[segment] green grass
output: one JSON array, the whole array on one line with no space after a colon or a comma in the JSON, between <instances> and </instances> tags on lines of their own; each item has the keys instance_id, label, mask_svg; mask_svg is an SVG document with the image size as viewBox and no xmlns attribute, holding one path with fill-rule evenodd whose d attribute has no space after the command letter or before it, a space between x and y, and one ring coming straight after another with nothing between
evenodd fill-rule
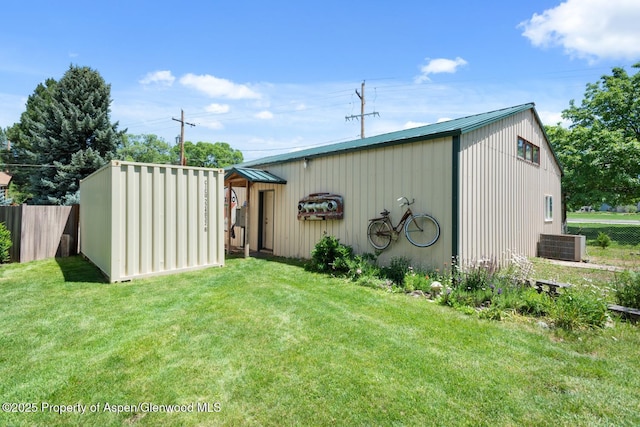
<instances>
[{"instance_id":1,"label":"green grass","mask_svg":"<svg viewBox=\"0 0 640 427\"><path fill-rule=\"evenodd\" d=\"M567 219L577 219L588 221L593 219L604 220L640 220L640 213L629 213L607 212L567 212Z\"/></svg>"},{"instance_id":2,"label":"green grass","mask_svg":"<svg viewBox=\"0 0 640 427\"><path fill-rule=\"evenodd\" d=\"M33 403L38 411L44 404L122 405L149 402L159 405L187 405L200 402L219 403L219 412L160 413L142 412L68 414L42 413L0 413L1 425L350 425L599 426L640 424L640 377L637 356L640 340L638 328L621 322L608 329L572 333L545 329L525 319L503 322L482 320L421 299L358 286L346 281L308 272L296 264L257 259L230 259L225 267L117 284L102 284L99 272L79 257L3 266L0 270L0 398L2 402Z\"/></svg>"}]
</instances>

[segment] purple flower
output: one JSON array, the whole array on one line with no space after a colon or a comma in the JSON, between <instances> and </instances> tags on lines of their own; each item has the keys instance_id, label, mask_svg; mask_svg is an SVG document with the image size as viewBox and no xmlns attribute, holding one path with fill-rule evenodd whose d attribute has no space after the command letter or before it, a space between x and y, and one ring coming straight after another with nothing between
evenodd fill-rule
<instances>
[{"instance_id":1,"label":"purple flower","mask_svg":"<svg viewBox=\"0 0 640 427\"><path fill-rule=\"evenodd\" d=\"M502 294L502 288L498 288L498 292L497 290L498 295Z\"/></svg>"}]
</instances>

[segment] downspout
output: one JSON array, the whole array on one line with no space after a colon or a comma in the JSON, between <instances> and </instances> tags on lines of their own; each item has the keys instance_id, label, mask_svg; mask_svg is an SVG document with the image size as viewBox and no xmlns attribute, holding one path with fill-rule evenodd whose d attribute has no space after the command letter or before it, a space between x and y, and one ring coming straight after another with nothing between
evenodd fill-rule
<instances>
[{"instance_id":1,"label":"downspout","mask_svg":"<svg viewBox=\"0 0 640 427\"><path fill-rule=\"evenodd\" d=\"M460 141L460 135L454 135L452 138L452 187L451 224L452 236L451 234L452 242L451 253L452 259L458 260L459 252L460 220L460 203L459 199L460 183L460 150L461 146Z\"/></svg>"}]
</instances>

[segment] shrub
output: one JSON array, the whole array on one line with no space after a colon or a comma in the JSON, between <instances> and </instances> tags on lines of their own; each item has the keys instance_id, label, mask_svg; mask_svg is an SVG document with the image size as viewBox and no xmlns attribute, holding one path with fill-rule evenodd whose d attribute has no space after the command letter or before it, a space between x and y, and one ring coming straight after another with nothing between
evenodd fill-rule
<instances>
[{"instance_id":1,"label":"shrub","mask_svg":"<svg viewBox=\"0 0 640 427\"><path fill-rule=\"evenodd\" d=\"M364 254L355 256L347 260L348 268L348 274L351 279L355 281L362 280L365 278L377 278L380 274L380 269L377 265L377 258L375 254L365 253Z\"/></svg>"},{"instance_id":2,"label":"shrub","mask_svg":"<svg viewBox=\"0 0 640 427\"><path fill-rule=\"evenodd\" d=\"M410 262L409 258L403 257L393 257L390 262L390 265L382 269L382 274L396 285L400 287L404 286L405 275L409 272Z\"/></svg>"},{"instance_id":3,"label":"shrub","mask_svg":"<svg viewBox=\"0 0 640 427\"><path fill-rule=\"evenodd\" d=\"M617 303L623 306L633 308L640 308L640 272L625 271L615 276L616 277L614 285L615 292L615 296Z\"/></svg>"},{"instance_id":4,"label":"shrub","mask_svg":"<svg viewBox=\"0 0 640 427\"><path fill-rule=\"evenodd\" d=\"M551 309L550 317L554 322L557 327L569 330L580 329L588 327L603 327L607 319L607 307L604 301L591 292L571 290L565 290L556 300Z\"/></svg>"},{"instance_id":5,"label":"shrub","mask_svg":"<svg viewBox=\"0 0 640 427\"><path fill-rule=\"evenodd\" d=\"M596 240L596 245L601 247L602 249L606 249L607 247L611 245L611 238L606 234L602 232L600 232L597 237Z\"/></svg>"},{"instance_id":6,"label":"shrub","mask_svg":"<svg viewBox=\"0 0 640 427\"><path fill-rule=\"evenodd\" d=\"M530 288L524 289L520 292L520 301L521 303L517 310L521 314L537 316L539 317L548 315L551 311L553 304L553 299L548 294L543 292L539 293L535 289L528 287Z\"/></svg>"},{"instance_id":7,"label":"shrub","mask_svg":"<svg viewBox=\"0 0 640 427\"><path fill-rule=\"evenodd\" d=\"M428 274L420 272L410 271L404 278L404 284L405 290L409 291L420 290L426 292L431 292L430 286L432 282Z\"/></svg>"},{"instance_id":8,"label":"shrub","mask_svg":"<svg viewBox=\"0 0 640 427\"><path fill-rule=\"evenodd\" d=\"M10 231L6 228L5 223L0 223L0 262L5 263L10 261L10 257L9 250L12 245L11 235Z\"/></svg>"},{"instance_id":9,"label":"shrub","mask_svg":"<svg viewBox=\"0 0 640 427\"><path fill-rule=\"evenodd\" d=\"M325 234L321 240L316 244L311 254L311 261L307 265L307 269L314 271L325 273L332 273L342 275L349 272L349 263L352 257L353 249L349 246L340 243L338 238L331 236Z\"/></svg>"},{"instance_id":10,"label":"shrub","mask_svg":"<svg viewBox=\"0 0 640 427\"><path fill-rule=\"evenodd\" d=\"M481 259L476 262L469 264L461 269L460 278L461 284L467 291L484 290L490 287L496 280L499 269L495 260L485 259Z\"/></svg>"}]
</instances>

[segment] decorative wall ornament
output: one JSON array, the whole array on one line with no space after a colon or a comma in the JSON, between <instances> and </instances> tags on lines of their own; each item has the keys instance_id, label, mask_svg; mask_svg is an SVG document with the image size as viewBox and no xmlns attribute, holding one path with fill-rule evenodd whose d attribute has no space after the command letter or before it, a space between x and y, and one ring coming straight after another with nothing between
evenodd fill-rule
<instances>
[{"instance_id":1,"label":"decorative wall ornament","mask_svg":"<svg viewBox=\"0 0 640 427\"><path fill-rule=\"evenodd\" d=\"M299 201L298 206L298 213L297 218L300 220L316 220L339 219L343 219L343 197L339 195L328 193L313 193Z\"/></svg>"}]
</instances>

